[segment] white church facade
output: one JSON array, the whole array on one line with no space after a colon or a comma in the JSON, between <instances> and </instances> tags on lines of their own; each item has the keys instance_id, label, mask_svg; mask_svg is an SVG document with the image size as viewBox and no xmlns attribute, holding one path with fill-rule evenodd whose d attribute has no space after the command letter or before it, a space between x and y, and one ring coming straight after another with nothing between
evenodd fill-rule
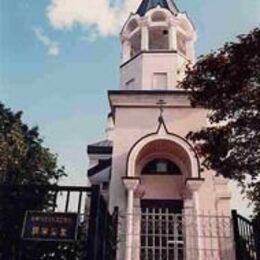
<instances>
[{"instance_id":1,"label":"white church facade","mask_svg":"<svg viewBox=\"0 0 260 260\"><path fill-rule=\"evenodd\" d=\"M117 260L216 260L235 260L230 213L230 203L231 195L228 189L228 181L221 177L216 177L214 171L202 169L201 161L193 145L186 137L189 132L198 130L207 125L207 111L200 108L192 108L188 99L187 92L178 88L178 83L184 78L186 65L195 63L194 44L196 40L195 27L186 13L180 12L173 0L143 0L135 13L130 14L121 31L122 57L120 68L120 89L108 91L108 97L111 111L108 117L108 125L106 131L106 139L88 146L89 167L88 177L92 185L100 185L111 211L115 206L119 207L120 218Z\"/></svg>"}]
</instances>

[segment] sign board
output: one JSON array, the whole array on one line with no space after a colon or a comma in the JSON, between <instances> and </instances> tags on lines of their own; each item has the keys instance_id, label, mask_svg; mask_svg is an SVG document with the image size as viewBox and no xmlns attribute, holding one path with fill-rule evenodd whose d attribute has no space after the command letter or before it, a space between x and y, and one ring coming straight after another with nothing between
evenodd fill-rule
<instances>
[{"instance_id":1,"label":"sign board","mask_svg":"<svg viewBox=\"0 0 260 260\"><path fill-rule=\"evenodd\" d=\"M22 239L26 240L37 241L72 241L76 240L77 236L78 220L78 213L69 213L49 212L27 211L25 216L23 228L22 233Z\"/></svg>"}]
</instances>

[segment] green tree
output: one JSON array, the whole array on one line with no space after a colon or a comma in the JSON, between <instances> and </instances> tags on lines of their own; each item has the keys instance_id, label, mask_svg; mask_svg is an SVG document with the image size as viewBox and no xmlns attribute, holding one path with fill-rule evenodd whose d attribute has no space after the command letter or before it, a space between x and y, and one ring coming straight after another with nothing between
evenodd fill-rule
<instances>
[{"instance_id":1,"label":"green tree","mask_svg":"<svg viewBox=\"0 0 260 260\"><path fill-rule=\"evenodd\" d=\"M209 111L208 116L211 126L203 128L199 131L189 133L188 137L194 142L196 147L203 159L203 163L204 167L211 168L225 177L236 180L241 184L249 199L254 202L254 207L256 215L260 216L260 183L259 179L260 161L260 112L259 114L260 103L260 29L256 28L248 34L238 36L236 42L227 43L220 49L207 55L199 57L197 63L191 68L187 68L187 76L181 84L180 82L181 87L188 91L192 106L205 108Z\"/></svg>"},{"instance_id":2,"label":"green tree","mask_svg":"<svg viewBox=\"0 0 260 260\"><path fill-rule=\"evenodd\" d=\"M57 163L57 156L51 152L48 148L44 147L43 142L36 127L31 128L22 122L22 112L15 113L0 103L0 182L1 186L0 195L0 259L19 259L19 250L21 243L20 239L23 220L26 210L40 210L48 208L51 197L43 191L38 189L24 190L9 188L17 185L56 185L61 177L66 175L63 167L59 167Z\"/></svg>"}]
</instances>

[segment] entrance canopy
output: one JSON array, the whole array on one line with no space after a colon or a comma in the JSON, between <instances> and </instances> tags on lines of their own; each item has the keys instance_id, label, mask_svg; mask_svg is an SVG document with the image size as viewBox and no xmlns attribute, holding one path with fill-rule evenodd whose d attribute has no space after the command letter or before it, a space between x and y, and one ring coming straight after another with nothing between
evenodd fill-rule
<instances>
[{"instance_id":1,"label":"entrance canopy","mask_svg":"<svg viewBox=\"0 0 260 260\"><path fill-rule=\"evenodd\" d=\"M128 155L127 161L126 174L128 177L132 177L139 176L144 166L150 161L157 159L166 159L171 161L175 163L180 169L186 180L187 179L200 178L200 169L199 160L197 155L194 149L188 141L180 136L162 131L158 131L157 133L151 134L144 137L137 141L131 149Z\"/></svg>"}]
</instances>

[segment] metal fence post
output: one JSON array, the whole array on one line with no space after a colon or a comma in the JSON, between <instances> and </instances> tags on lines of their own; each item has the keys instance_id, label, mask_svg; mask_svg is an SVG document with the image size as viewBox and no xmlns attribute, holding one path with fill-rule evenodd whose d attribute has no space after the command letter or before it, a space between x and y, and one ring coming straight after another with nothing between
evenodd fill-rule
<instances>
[{"instance_id":1,"label":"metal fence post","mask_svg":"<svg viewBox=\"0 0 260 260\"><path fill-rule=\"evenodd\" d=\"M252 224L253 226L253 231L255 247L256 257L257 260L260 260L260 221L258 220L253 220Z\"/></svg>"},{"instance_id":2,"label":"metal fence post","mask_svg":"<svg viewBox=\"0 0 260 260\"><path fill-rule=\"evenodd\" d=\"M100 203L100 189L98 185L96 185L92 187L91 201L90 209L89 222L89 226L87 240L87 260L98 260L98 243L99 245L98 236L99 215Z\"/></svg>"},{"instance_id":3,"label":"metal fence post","mask_svg":"<svg viewBox=\"0 0 260 260\"><path fill-rule=\"evenodd\" d=\"M241 254L241 248L240 235L239 230L238 217L236 209L231 211L232 215L233 226L234 238L235 246L236 256L236 260L243 260L243 256Z\"/></svg>"},{"instance_id":4,"label":"metal fence post","mask_svg":"<svg viewBox=\"0 0 260 260\"><path fill-rule=\"evenodd\" d=\"M103 214L102 218L103 222L102 220L103 224L102 222L103 227L103 231L101 235L102 244L101 259L104 260L108 260L106 259L107 249L107 244L109 228L108 217L109 219L109 213L106 211L102 212ZM104 204L104 201L103 202Z\"/></svg>"},{"instance_id":5,"label":"metal fence post","mask_svg":"<svg viewBox=\"0 0 260 260\"><path fill-rule=\"evenodd\" d=\"M114 234L113 239L113 253L112 255L113 259L116 259L117 255L117 247L118 229L119 211L119 207L114 207L113 215L112 216L113 227L114 231L113 229Z\"/></svg>"}]
</instances>

